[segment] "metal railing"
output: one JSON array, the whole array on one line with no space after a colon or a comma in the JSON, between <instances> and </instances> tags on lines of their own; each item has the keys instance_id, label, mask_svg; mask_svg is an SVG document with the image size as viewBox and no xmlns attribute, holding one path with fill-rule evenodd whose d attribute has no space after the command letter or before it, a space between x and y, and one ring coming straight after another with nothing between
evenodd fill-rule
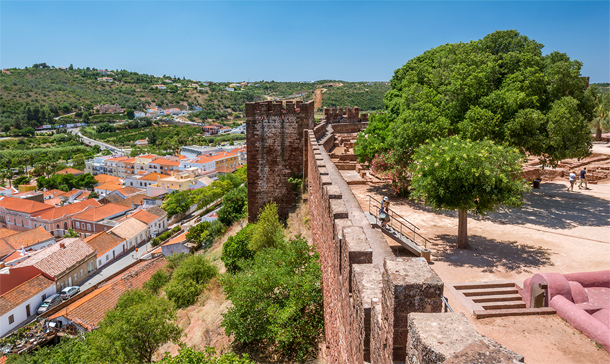
<instances>
[{"instance_id":1,"label":"metal railing","mask_svg":"<svg viewBox=\"0 0 610 364\"><path fill-rule=\"evenodd\" d=\"M418 233L419 228L391 209L388 209L388 216L390 217L389 226L411 240L418 245L423 245L425 249L430 241ZM369 200L369 204L368 209L370 214L374 216L380 226L379 214L381 207L381 202L368 194Z\"/></svg>"},{"instance_id":2,"label":"metal railing","mask_svg":"<svg viewBox=\"0 0 610 364\"><path fill-rule=\"evenodd\" d=\"M444 296L442 296L443 306L443 311L441 312L445 313L448 312L448 311L453 313L453 311L448 302L447 298Z\"/></svg>"}]
</instances>

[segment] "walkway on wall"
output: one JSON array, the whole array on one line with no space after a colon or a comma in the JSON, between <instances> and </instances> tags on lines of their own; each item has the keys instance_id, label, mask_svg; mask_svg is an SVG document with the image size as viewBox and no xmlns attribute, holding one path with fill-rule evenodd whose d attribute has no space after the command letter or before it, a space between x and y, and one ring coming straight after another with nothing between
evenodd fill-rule
<instances>
[{"instance_id":1,"label":"walkway on wall","mask_svg":"<svg viewBox=\"0 0 610 364\"><path fill-rule=\"evenodd\" d=\"M411 253L417 256L425 257L430 262L430 252L426 247L430 241L417 232L419 228L391 209L389 209L389 214L390 220L386 226L382 228L381 221L378 219L381 202L369 195L369 205L368 210L365 214L371 226L375 228L379 228L382 233L398 243Z\"/></svg>"}]
</instances>

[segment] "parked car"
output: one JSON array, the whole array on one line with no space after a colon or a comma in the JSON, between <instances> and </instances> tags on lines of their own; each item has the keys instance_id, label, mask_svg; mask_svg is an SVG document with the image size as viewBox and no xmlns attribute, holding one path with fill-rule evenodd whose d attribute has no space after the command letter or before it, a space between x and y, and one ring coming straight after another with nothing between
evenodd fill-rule
<instances>
[{"instance_id":1,"label":"parked car","mask_svg":"<svg viewBox=\"0 0 610 364\"><path fill-rule=\"evenodd\" d=\"M57 305L62 302L61 295L57 293L56 293L45 299L42 304L41 304L37 310L37 314L41 314L49 310L53 307Z\"/></svg>"},{"instance_id":2,"label":"parked car","mask_svg":"<svg viewBox=\"0 0 610 364\"><path fill-rule=\"evenodd\" d=\"M61 298L65 300L70 298L80 292L80 287L78 286L71 286L65 288L60 292L61 296Z\"/></svg>"}]
</instances>

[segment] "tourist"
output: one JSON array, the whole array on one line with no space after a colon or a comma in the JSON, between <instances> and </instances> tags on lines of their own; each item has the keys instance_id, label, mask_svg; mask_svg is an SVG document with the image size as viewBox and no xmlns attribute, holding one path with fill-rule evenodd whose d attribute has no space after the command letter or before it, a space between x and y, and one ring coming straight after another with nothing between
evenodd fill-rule
<instances>
[{"instance_id":1,"label":"tourist","mask_svg":"<svg viewBox=\"0 0 610 364\"><path fill-rule=\"evenodd\" d=\"M572 190L573 192L573 188L575 183L576 175L574 171L571 171L569 175L569 179L570 185L567 190L568 191Z\"/></svg>"},{"instance_id":2,"label":"tourist","mask_svg":"<svg viewBox=\"0 0 610 364\"><path fill-rule=\"evenodd\" d=\"M587 181L586 179L586 175L587 171L585 166L580 172L580 176L579 189L583 188L582 187L583 181L585 185L585 189L588 189Z\"/></svg>"},{"instance_id":3,"label":"tourist","mask_svg":"<svg viewBox=\"0 0 610 364\"><path fill-rule=\"evenodd\" d=\"M381 205L380 213L379 218L381 221L381 226L382 228L386 228L386 226L390 220L389 211L389 200L387 196L383 198Z\"/></svg>"}]
</instances>

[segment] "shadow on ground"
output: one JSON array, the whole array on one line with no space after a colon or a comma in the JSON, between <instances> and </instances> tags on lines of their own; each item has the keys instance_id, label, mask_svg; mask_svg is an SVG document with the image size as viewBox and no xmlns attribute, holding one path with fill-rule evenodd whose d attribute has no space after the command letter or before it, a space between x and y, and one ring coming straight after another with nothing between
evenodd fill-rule
<instances>
[{"instance_id":1,"label":"shadow on ground","mask_svg":"<svg viewBox=\"0 0 610 364\"><path fill-rule=\"evenodd\" d=\"M494 272L499 270L503 270L520 273L527 272L532 268L536 268L553 265L550 257L551 250L526 244L519 244L514 241L500 241L476 235L469 236L470 249L456 249L457 235L442 234L435 236L436 243L431 243L434 249L433 254L433 260L447 262L450 266L479 268L486 272Z\"/></svg>"},{"instance_id":2,"label":"shadow on ground","mask_svg":"<svg viewBox=\"0 0 610 364\"><path fill-rule=\"evenodd\" d=\"M525 196L523 208L503 209L485 216L475 216L469 213L469 218L491 221L495 223L520 225L529 224L554 229L568 229L580 226L610 226L610 204L608 200L580 193L576 185L574 192L567 192L564 184L551 182L542 184L540 189L534 190ZM423 203L405 198L391 198L394 205L407 205L416 210L431 212L457 218L457 211L436 211L424 205ZM388 189L388 184L369 186L370 194L377 194L389 196L393 196Z\"/></svg>"}]
</instances>

